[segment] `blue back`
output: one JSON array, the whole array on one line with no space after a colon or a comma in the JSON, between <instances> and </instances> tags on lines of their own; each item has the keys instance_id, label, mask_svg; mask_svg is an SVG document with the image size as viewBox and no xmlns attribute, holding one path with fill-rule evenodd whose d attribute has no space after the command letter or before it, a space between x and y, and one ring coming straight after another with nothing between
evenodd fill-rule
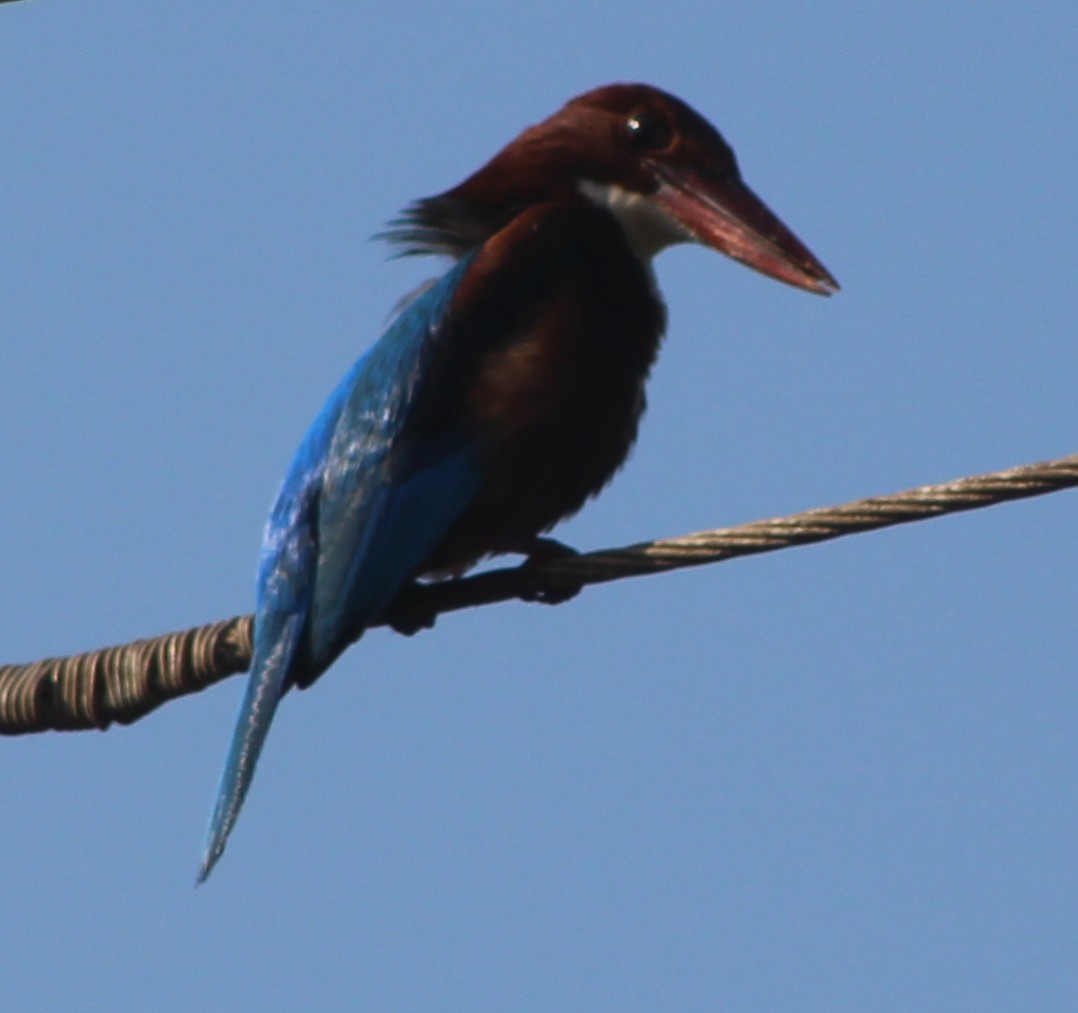
<instances>
[{"instance_id":1,"label":"blue back","mask_svg":"<svg viewBox=\"0 0 1078 1013\"><path fill-rule=\"evenodd\" d=\"M273 507L265 530L259 573L251 674L218 795L199 878L202 882L220 856L240 810L279 699L290 684L312 682L393 598L404 582L414 575L483 484L476 445L470 433L449 431L409 437L409 425L418 395L422 394L453 296L472 259L466 257L413 301L372 348L360 358L330 396L299 447Z\"/></svg>"}]
</instances>

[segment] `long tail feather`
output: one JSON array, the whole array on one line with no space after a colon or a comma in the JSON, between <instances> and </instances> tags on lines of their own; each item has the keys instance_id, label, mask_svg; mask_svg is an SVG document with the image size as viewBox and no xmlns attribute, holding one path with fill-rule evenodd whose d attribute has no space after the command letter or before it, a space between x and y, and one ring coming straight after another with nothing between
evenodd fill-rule
<instances>
[{"instance_id":1,"label":"long tail feather","mask_svg":"<svg viewBox=\"0 0 1078 1013\"><path fill-rule=\"evenodd\" d=\"M250 678L220 786L197 882L204 883L223 852L227 839L235 823L246 796L293 658L303 625L303 615L290 615L285 619L269 654L263 661L257 658Z\"/></svg>"}]
</instances>

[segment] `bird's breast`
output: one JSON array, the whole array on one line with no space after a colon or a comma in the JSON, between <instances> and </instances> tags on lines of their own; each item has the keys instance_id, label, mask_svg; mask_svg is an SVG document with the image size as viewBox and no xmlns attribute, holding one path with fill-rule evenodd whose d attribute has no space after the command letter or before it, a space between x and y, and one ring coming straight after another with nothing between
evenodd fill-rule
<instances>
[{"instance_id":1,"label":"bird's breast","mask_svg":"<svg viewBox=\"0 0 1078 1013\"><path fill-rule=\"evenodd\" d=\"M644 405L644 386L664 328L664 310L651 282L650 269L631 252L617 223L602 210L574 205L533 208L485 244L462 281L448 319L453 347L464 352L460 365L467 377L460 409L481 445L485 480L478 496L438 549L431 568L460 567L487 553L514 550L578 509L605 485L630 452Z\"/></svg>"}]
</instances>

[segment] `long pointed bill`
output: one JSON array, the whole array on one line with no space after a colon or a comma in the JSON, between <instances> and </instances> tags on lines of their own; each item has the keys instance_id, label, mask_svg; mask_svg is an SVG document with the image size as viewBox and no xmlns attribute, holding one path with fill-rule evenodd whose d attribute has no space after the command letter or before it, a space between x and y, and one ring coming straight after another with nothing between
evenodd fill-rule
<instances>
[{"instance_id":1,"label":"long pointed bill","mask_svg":"<svg viewBox=\"0 0 1078 1013\"><path fill-rule=\"evenodd\" d=\"M739 180L711 178L689 169L656 165L655 169L660 181L659 189L650 197L655 204L672 217L698 241L766 275L794 286L823 295L839 290L839 284L819 261L762 201Z\"/></svg>"}]
</instances>

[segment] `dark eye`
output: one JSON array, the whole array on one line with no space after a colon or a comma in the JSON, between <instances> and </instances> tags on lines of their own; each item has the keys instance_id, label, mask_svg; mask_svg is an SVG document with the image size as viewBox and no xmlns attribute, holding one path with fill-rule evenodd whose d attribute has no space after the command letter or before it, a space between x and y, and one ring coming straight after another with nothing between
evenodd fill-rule
<instances>
[{"instance_id":1,"label":"dark eye","mask_svg":"<svg viewBox=\"0 0 1078 1013\"><path fill-rule=\"evenodd\" d=\"M672 141L673 133L668 123L661 117L645 112L630 115L626 122L626 127L631 145L638 150L653 151L665 149Z\"/></svg>"}]
</instances>

